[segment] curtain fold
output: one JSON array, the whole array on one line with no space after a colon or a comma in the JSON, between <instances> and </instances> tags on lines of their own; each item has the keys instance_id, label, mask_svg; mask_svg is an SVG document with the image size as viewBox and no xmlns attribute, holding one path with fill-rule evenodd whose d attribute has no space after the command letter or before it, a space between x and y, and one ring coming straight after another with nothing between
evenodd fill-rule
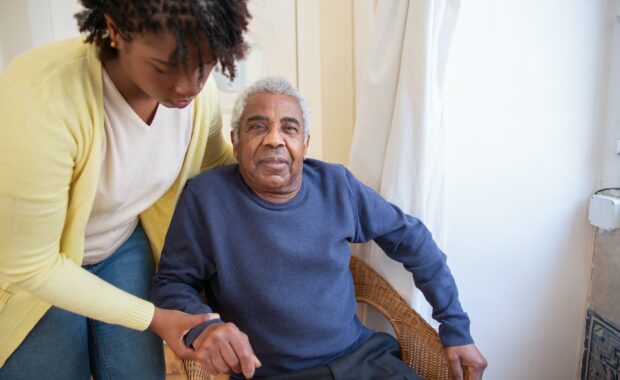
<instances>
[{"instance_id":1,"label":"curtain fold","mask_svg":"<svg viewBox=\"0 0 620 380\"><path fill-rule=\"evenodd\" d=\"M361 83L357 83L357 98L356 121L349 164L351 171L362 181L408 213L420 218L430 230L441 247L443 242L444 212L444 138L442 120L442 88L450 41L456 22L461 0L379 0L375 12L371 44L364 62ZM431 309L419 291L415 289L411 275L399 264L388 258L374 243L354 247L354 253L376 268L421 315L431 322ZM365 322L381 329L381 323L371 319Z\"/></svg>"}]
</instances>

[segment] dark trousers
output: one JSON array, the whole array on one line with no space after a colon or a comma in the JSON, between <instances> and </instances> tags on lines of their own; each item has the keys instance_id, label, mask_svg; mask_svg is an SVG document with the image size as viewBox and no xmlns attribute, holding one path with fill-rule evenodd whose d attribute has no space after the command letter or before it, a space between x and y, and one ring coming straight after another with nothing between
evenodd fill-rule
<instances>
[{"instance_id":1,"label":"dark trousers","mask_svg":"<svg viewBox=\"0 0 620 380\"><path fill-rule=\"evenodd\" d=\"M398 380L421 380L423 379L401 360L401 353L399 343L390 335L383 333L375 333L372 338L355 350L324 365L312 368L275 376L263 378L269 380Z\"/></svg>"}]
</instances>

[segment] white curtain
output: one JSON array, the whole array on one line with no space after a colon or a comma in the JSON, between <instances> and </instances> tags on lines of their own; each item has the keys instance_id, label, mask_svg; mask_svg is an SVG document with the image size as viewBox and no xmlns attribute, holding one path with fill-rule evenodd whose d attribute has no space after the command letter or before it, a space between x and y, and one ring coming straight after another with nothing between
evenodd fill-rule
<instances>
[{"instance_id":1,"label":"white curtain","mask_svg":"<svg viewBox=\"0 0 620 380\"><path fill-rule=\"evenodd\" d=\"M442 91L448 48L459 10L460 0L379 0L374 13L370 45L366 50L367 56L363 64L363 72L357 84L357 103L356 120L349 166L356 176L406 212L421 219L431 231L436 241L442 246L444 218L443 214L444 138L442 122ZM411 275L399 264L388 258L375 244L354 247L354 253L368 262L383 275L414 308L430 321L431 309L419 291L414 288ZM372 319L365 321L377 328L383 327Z\"/></svg>"}]
</instances>

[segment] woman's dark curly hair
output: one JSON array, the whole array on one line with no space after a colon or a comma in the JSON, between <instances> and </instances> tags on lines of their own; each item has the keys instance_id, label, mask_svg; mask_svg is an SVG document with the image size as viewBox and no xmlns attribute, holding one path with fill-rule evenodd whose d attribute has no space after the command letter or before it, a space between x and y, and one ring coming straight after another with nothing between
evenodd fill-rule
<instances>
[{"instance_id":1,"label":"woman's dark curly hair","mask_svg":"<svg viewBox=\"0 0 620 380\"><path fill-rule=\"evenodd\" d=\"M247 49L243 34L247 29L250 16L246 0L79 0L85 9L75 15L80 31L88 33L86 41L99 47L99 58L104 60L116 57L118 53L116 49L111 47L104 15L108 15L116 24L123 39L129 42L136 33L155 33L163 30L171 32L176 38L177 46L172 59L179 64L185 64L188 53L187 40L191 42L197 49L201 69L204 63L199 47L199 35L203 35L209 43L212 53L221 66L223 73L233 80L235 75L235 61L243 58Z\"/></svg>"}]
</instances>

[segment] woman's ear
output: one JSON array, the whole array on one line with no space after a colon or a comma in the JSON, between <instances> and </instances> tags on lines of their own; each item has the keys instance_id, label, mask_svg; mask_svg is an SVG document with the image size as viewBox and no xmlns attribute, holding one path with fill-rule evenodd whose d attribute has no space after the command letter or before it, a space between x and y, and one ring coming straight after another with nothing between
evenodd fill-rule
<instances>
[{"instance_id":1,"label":"woman's ear","mask_svg":"<svg viewBox=\"0 0 620 380\"><path fill-rule=\"evenodd\" d=\"M123 42L123 39L115 23L110 16L104 14L104 17L110 40L110 46L114 48L120 48Z\"/></svg>"}]
</instances>

